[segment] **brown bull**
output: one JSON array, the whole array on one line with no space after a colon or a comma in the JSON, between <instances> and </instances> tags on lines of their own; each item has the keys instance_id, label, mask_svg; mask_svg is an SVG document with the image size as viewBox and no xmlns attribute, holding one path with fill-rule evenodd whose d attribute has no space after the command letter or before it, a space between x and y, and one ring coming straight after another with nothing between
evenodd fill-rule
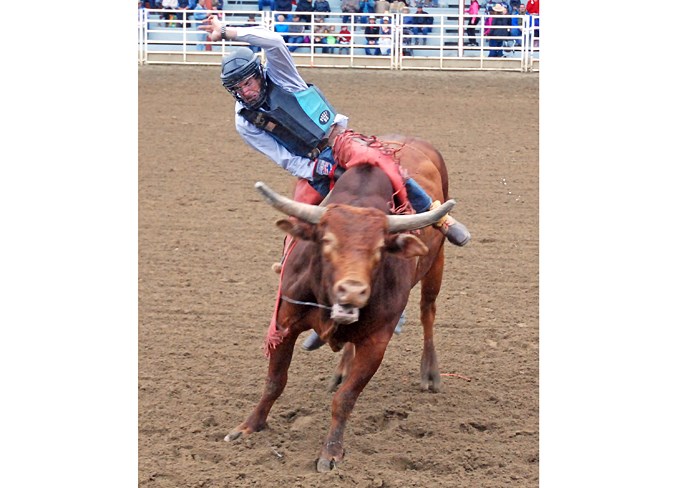
<instances>
[{"instance_id":1,"label":"brown bull","mask_svg":"<svg viewBox=\"0 0 677 488\"><path fill-rule=\"evenodd\" d=\"M441 206L426 213L410 215L389 215L393 207L393 185L383 170L371 164L351 165L337 182L325 205L320 207L296 202L277 194L260 182L256 187L276 209L297 219L277 221L277 226L294 237L294 245L286 257L280 288L281 298L273 326L278 340L271 349L266 385L261 399L249 417L226 436L227 442L263 429L271 407L284 390L295 343L300 333L312 328L337 352L347 342L342 363L348 365L333 381L339 387L333 397L331 426L317 462L317 471L329 471L344 457L343 438L345 425L359 395L379 367L398 320L405 308L411 289L421 281L421 319L424 329L424 344L421 363L421 388L439 392L440 376L433 341L433 326L436 307L435 302L441 286L444 260L443 234L429 227L448 213L455 203L448 198L447 172L442 156L428 143L419 139L385 136L380 139L395 150L400 163L434 199L446 202ZM422 228L418 236L408 232Z\"/></svg>"}]
</instances>

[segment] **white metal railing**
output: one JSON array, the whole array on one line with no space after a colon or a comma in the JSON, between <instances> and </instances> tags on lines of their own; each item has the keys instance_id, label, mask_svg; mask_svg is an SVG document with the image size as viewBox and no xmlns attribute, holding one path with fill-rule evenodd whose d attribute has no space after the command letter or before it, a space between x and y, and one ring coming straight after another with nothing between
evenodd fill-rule
<instances>
[{"instance_id":1,"label":"white metal railing","mask_svg":"<svg viewBox=\"0 0 677 488\"><path fill-rule=\"evenodd\" d=\"M518 35L488 38L485 34L487 15L477 15L481 20L475 27L476 37L472 40L468 35L468 15L452 13L410 14L392 13L374 14L378 20L376 26L381 27L381 19L388 18L392 32L380 36L377 45L369 45L364 33L364 14L300 12L242 11L212 11L145 9L138 12L139 64L219 64L228 47L243 43L227 41L210 42L205 31L197 29L200 22L195 20L195 14L213 13L232 26L259 24L271 30L281 30L298 67L329 67L402 69L468 69L481 70L538 71L540 49L533 18L527 15L505 17L521 20L522 26L501 26ZM435 22L431 25L415 25L406 22L413 18L431 16ZM350 33L350 41L346 44L339 44L341 26L347 26ZM307 21L294 22L290 19L297 14L308 17ZM502 42L503 46L490 47L491 40ZM417 26L430 28L429 32L417 31ZM283 32L301 27L301 33ZM476 41L477 46L469 46L471 40ZM286 16L281 20L276 19L279 14Z\"/></svg>"}]
</instances>

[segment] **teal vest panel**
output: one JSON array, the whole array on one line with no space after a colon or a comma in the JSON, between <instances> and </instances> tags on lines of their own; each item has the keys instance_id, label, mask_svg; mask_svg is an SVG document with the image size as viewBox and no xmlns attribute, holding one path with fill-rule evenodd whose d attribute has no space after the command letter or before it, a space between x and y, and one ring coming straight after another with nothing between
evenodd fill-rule
<instances>
[{"instance_id":1,"label":"teal vest panel","mask_svg":"<svg viewBox=\"0 0 677 488\"><path fill-rule=\"evenodd\" d=\"M282 89L268 80L268 92L266 100L260 109L254 110L244 108L240 110L239 114L259 128L267 132L291 152L299 156L311 156L316 153L316 149L323 144L336 116L336 112L318 88L310 84L308 89L293 93Z\"/></svg>"}]
</instances>

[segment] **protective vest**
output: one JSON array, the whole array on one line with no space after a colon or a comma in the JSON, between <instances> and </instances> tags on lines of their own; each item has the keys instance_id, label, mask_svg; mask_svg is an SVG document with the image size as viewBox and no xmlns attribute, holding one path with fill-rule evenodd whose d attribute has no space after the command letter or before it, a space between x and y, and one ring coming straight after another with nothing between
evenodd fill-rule
<instances>
[{"instance_id":1,"label":"protective vest","mask_svg":"<svg viewBox=\"0 0 677 488\"><path fill-rule=\"evenodd\" d=\"M326 99L320 90L313 85L300 92L289 92L274 84L268 78L268 91L266 99L261 108L253 110L243 107L238 113L255 126L267 132L288 150L298 156L303 156L314 159L326 145L326 138L337 113Z\"/></svg>"}]
</instances>

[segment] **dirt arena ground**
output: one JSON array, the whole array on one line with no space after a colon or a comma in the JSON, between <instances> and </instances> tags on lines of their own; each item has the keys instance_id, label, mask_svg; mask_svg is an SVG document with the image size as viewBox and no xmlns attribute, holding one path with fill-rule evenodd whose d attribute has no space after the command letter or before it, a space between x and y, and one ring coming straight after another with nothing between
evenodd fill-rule
<instances>
[{"instance_id":1,"label":"dirt arena ground","mask_svg":"<svg viewBox=\"0 0 677 488\"><path fill-rule=\"evenodd\" d=\"M346 458L331 474L315 473L315 460L329 425L331 394L325 390L338 356L325 347L308 354L297 345L286 390L270 412L268 429L231 444L222 438L249 414L261 394L267 366L261 347L273 308L278 277L269 268L279 257L283 236L273 225L279 217L252 188L259 179L281 192L289 192L292 179L274 164L245 145L234 130L233 101L219 84L218 67L146 66L139 67L139 330L138 427L139 487L504 487L537 487L539 483L539 370L538 263L539 168L538 164L539 84L538 74L301 70L307 81L317 84L340 112L350 116L352 129L368 134L396 132L428 138L442 153L448 166L452 196L458 201L453 213L468 226L474 238L466 248L447 247L445 277L438 303L435 340L442 373L468 377L444 376L440 394L419 392L417 382L423 335L418 320L418 286L411 294L404 333L392 339L381 367L358 400L345 432Z\"/></svg>"}]
</instances>

